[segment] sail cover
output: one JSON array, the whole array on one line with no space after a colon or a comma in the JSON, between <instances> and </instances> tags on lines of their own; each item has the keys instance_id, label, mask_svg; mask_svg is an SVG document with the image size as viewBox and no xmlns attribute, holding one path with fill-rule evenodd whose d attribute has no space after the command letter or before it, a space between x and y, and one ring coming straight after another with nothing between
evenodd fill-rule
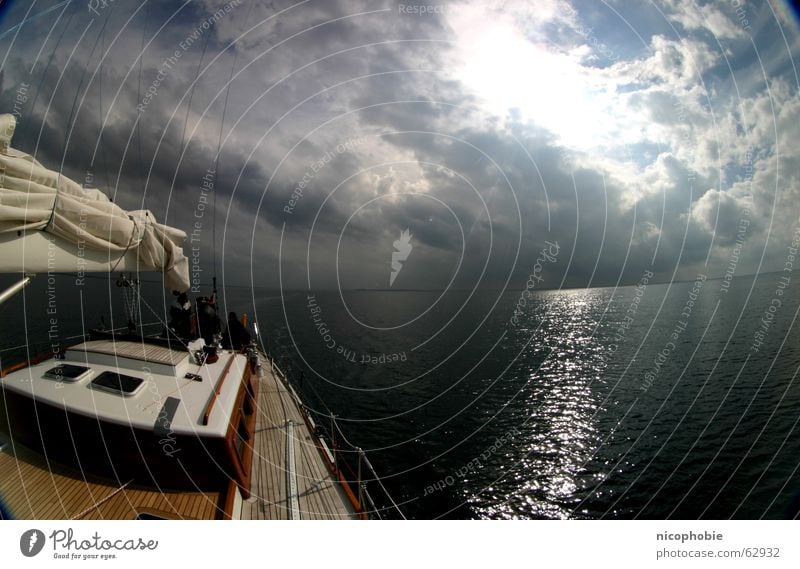
<instances>
[{"instance_id":1,"label":"sail cover","mask_svg":"<svg viewBox=\"0 0 800 569\"><path fill-rule=\"evenodd\" d=\"M135 253L135 267L141 271L158 271L164 274L166 287L183 292L190 287L188 262L181 249L187 234L178 229L157 223L152 213L147 210L126 211L110 201L106 195L95 189L87 189L60 173L46 168L31 156L10 146L16 123L15 116L3 113L0 117L0 240L7 243L11 237L23 239L32 233L43 231L68 244L74 245L76 254L86 249L108 255L108 262L103 266L108 270L121 269L130 270L130 256ZM42 265L41 259L31 259L27 266L6 266L20 264L20 255L11 255L4 258L0 254L0 271L36 271L35 267Z\"/></svg>"}]
</instances>

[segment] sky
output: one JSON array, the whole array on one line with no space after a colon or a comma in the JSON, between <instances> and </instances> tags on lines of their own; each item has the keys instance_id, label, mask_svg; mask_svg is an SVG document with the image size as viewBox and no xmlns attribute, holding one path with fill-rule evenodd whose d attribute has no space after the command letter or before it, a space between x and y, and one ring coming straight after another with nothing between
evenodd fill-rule
<instances>
[{"instance_id":1,"label":"sky","mask_svg":"<svg viewBox=\"0 0 800 569\"><path fill-rule=\"evenodd\" d=\"M418 289L523 287L533 277L539 289L634 284L650 271L664 282L783 270L800 238L800 79L794 57L800 53L797 17L787 3L772 1L456 1L426 4L357 0L284 1L69 1L4 2L0 8L0 111L16 114L18 125L12 145L85 185L100 188L126 209L150 209L157 218L188 232L185 253L193 259L193 279L208 283L215 266L222 283L296 289L379 288Z\"/></svg>"}]
</instances>

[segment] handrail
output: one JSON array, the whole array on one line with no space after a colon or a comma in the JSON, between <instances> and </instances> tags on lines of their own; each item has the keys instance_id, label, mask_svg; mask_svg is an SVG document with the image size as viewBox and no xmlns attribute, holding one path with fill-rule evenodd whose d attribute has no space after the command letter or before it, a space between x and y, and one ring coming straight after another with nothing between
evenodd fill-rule
<instances>
[{"instance_id":1,"label":"handrail","mask_svg":"<svg viewBox=\"0 0 800 569\"><path fill-rule=\"evenodd\" d=\"M222 386L234 361L236 353L232 353L229 358L218 380L213 393L207 405L203 416L202 425L207 427L211 412L216 401L221 393Z\"/></svg>"},{"instance_id":2,"label":"handrail","mask_svg":"<svg viewBox=\"0 0 800 569\"><path fill-rule=\"evenodd\" d=\"M355 478L351 480L345 479L348 483L354 482L358 485L359 495L364 497L371 505L369 512L382 519L380 511L393 510L403 519L407 519L383 483L363 449L353 446L346 438L335 418L331 415L331 424L334 431L332 438L335 447L334 454L337 464L337 469L345 468ZM378 508L368 488L369 482L375 482L381 490L383 495L390 505L383 508ZM356 453L358 462L355 468L341 456L346 453ZM339 441L343 441L348 448L343 448ZM365 470L368 476L364 476Z\"/></svg>"},{"instance_id":3,"label":"handrail","mask_svg":"<svg viewBox=\"0 0 800 569\"><path fill-rule=\"evenodd\" d=\"M273 374L285 385L298 406L307 424L319 438L329 446L333 456L332 469L341 482L345 484L357 503L360 510L368 516L383 519L382 512L394 511L402 520L407 518L386 488L363 449L349 443L332 413L327 414L317 413L319 417L330 420L330 427L324 426L327 421L314 421L308 408L303 404L285 372L277 365L272 357L267 357ZM376 483L387 503L385 507L378 507L368 485L372 482ZM354 455L357 462L354 467L346 457ZM315 389L310 385L313 392L322 401Z\"/></svg>"},{"instance_id":4,"label":"handrail","mask_svg":"<svg viewBox=\"0 0 800 569\"><path fill-rule=\"evenodd\" d=\"M359 448L360 453L360 457L373 475L375 480L380 486L383 490L386 496L390 501L395 510L398 512L403 519L407 519L399 507L383 484L382 480L378 477L376 472L365 452Z\"/></svg>"}]
</instances>

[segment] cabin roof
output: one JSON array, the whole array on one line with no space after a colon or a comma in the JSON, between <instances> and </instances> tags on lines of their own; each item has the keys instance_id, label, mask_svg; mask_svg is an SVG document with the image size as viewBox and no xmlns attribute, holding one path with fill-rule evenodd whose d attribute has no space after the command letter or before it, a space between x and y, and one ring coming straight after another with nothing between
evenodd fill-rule
<instances>
[{"instance_id":1,"label":"cabin roof","mask_svg":"<svg viewBox=\"0 0 800 569\"><path fill-rule=\"evenodd\" d=\"M119 357L125 357L141 361L175 366L188 356L186 350L182 351L165 346L160 346L145 342L138 342L123 340L102 339L89 341L70 347L70 350L112 355Z\"/></svg>"},{"instance_id":2,"label":"cabin roof","mask_svg":"<svg viewBox=\"0 0 800 569\"><path fill-rule=\"evenodd\" d=\"M227 433L228 423L247 363L246 356L228 351L221 351L217 362L200 365L195 363L188 352L150 344L128 341L99 340L82 343L68 349L63 360L51 359L8 374L2 380L3 387L46 403L104 421L150 430L156 429L156 424L171 399L178 399L169 424L170 429L178 434L192 434L222 437ZM97 389L93 381L104 372L112 372L144 380L133 395L126 396ZM47 371L62 364L76 365L89 368L90 372L74 381L47 378ZM211 411L206 425L203 417L210 405ZM216 388L220 392L214 396Z\"/></svg>"}]
</instances>

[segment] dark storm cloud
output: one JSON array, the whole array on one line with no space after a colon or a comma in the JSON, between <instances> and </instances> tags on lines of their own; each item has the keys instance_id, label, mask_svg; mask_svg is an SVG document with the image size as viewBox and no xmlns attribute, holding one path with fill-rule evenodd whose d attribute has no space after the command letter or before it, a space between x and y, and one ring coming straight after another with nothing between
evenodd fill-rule
<instances>
[{"instance_id":1,"label":"dark storm cloud","mask_svg":"<svg viewBox=\"0 0 800 569\"><path fill-rule=\"evenodd\" d=\"M406 264L403 286L429 288L448 282L462 255L458 286L495 286L523 284L545 240L561 245L558 262L548 265L547 284L578 286L634 281L649 267L663 278L686 277L712 253L709 273L726 260L741 215L744 189L727 180L721 189L715 156L724 156L722 167L743 169L741 155L747 144L734 117L743 108L753 126L769 121L747 36L725 10L705 21L678 1L664 3L666 18L640 7L627 16L647 45L619 29L613 13L598 7L567 9L554 0L533 11L525 4L506 3L476 21L488 27L513 14L529 41L546 41L563 55L582 48L585 77L613 85L615 130L628 139L586 149L573 148L540 121L519 108L497 113L458 74L474 37L462 18L477 6L468 2L446 2L442 13L423 17L400 14L396 2L243 2L205 28L201 27L226 2L153 2L146 5L118 0L94 18L78 5L55 10L24 25L24 42L2 35L2 107L10 111L18 101L20 84L28 85L15 144L48 165L82 182L91 171L94 184L113 194L124 208L145 207L190 233L198 226L205 270L212 268L212 212L202 193L202 179L214 165L223 114L222 143L216 180L218 241L226 240L218 259L231 283L253 270L264 284L277 285L278 262L283 264L284 286L301 287L306 281L306 253L315 286L335 286L337 260L343 286L386 286L392 244L406 228L414 235L414 262ZM755 203L747 259L758 259L770 205L767 191L775 143L763 132L753 165ZM771 74L789 72L786 47L775 39L775 24L764 11L750 7L756 41ZM4 15L0 33L19 22L28 6L15 1ZM519 61L520 76L540 77L537 61ZM745 101L731 98L731 77L736 77ZM791 234L792 216L782 211L783 234ZM785 109L796 99L796 84L787 86ZM166 60L178 50L180 57L158 78ZM545 81L534 90L557 89ZM781 254L769 252L766 259L778 262Z\"/></svg>"}]
</instances>

